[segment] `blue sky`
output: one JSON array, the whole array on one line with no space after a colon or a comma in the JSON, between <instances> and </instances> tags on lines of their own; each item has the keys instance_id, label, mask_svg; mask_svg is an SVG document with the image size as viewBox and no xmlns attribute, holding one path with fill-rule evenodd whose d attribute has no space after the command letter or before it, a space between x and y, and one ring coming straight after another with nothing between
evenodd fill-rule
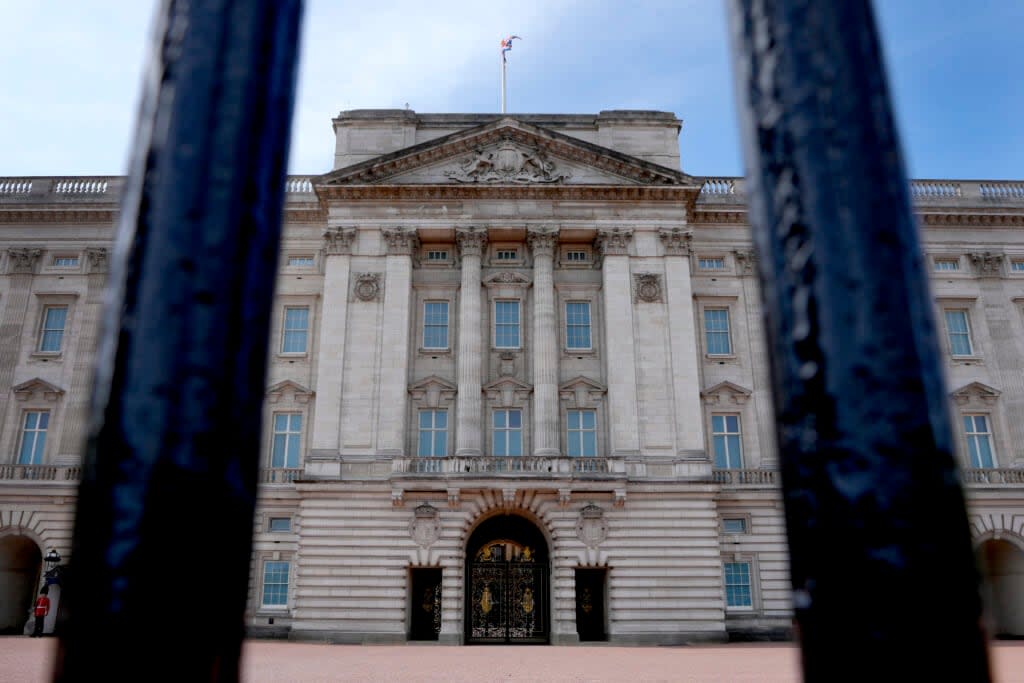
<instances>
[{"instance_id":1,"label":"blue sky","mask_svg":"<svg viewBox=\"0 0 1024 683\"><path fill-rule=\"evenodd\" d=\"M634 0L630 2L555 0L465 2L308 0L290 169L291 173L327 172L334 152L330 120L341 109L406 106L421 112L487 112L499 109L499 40L510 32L523 36L509 56L509 111L578 113L643 108L673 111L685 122L680 138L683 170L696 175L742 175L724 6L713 0ZM0 0L0 113L0 175L122 174L132 134L141 68L156 2L151 0L36 1ZM1024 179L1024 38L1024 1L1011 0L875 0L910 175L919 178Z\"/></svg>"}]
</instances>

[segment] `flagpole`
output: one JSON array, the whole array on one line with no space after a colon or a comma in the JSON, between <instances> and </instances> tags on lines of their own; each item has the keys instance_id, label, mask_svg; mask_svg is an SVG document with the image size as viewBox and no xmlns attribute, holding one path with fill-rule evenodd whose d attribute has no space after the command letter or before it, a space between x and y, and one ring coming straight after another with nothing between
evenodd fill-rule
<instances>
[{"instance_id":1,"label":"flagpole","mask_svg":"<svg viewBox=\"0 0 1024 683\"><path fill-rule=\"evenodd\" d=\"M503 52L501 55L502 60L501 79L501 112L502 114L506 113L506 71L507 61Z\"/></svg>"}]
</instances>

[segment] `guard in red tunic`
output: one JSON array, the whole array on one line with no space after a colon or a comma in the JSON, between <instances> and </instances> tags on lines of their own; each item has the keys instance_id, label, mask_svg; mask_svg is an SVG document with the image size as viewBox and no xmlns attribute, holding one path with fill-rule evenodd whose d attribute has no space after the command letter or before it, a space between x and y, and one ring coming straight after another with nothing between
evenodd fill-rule
<instances>
[{"instance_id":1,"label":"guard in red tunic","mask_svg":"<svg viewBox=\"0 0 1024 683\"><path fill-rule=\"evenodd\" d=\"M48 594L49 586L47 585L42 588L36 601L34 609L35 623L34 630L31 637L41 637L43 634L44 621L50 610L51 604Z\"/></svg>"}]
</instances>

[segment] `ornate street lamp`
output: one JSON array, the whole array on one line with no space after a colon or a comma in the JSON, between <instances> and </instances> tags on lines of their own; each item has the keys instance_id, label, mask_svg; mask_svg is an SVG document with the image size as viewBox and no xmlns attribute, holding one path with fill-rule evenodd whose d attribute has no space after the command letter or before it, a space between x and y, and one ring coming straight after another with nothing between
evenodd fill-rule
<instances>
[{"instance_id":1,"label":"ornate street lamp","mask_svg":"<svg viewBox=\"0 0 1024 683\"><path fill-rule=\"evenodd\" d=\"M47 567L45 574L48 583L53 583L57 582L58 574L58 568L62 559L60 554L57 549L51 547L44 557L44 561Z\"/></svg>"}]
</instances>

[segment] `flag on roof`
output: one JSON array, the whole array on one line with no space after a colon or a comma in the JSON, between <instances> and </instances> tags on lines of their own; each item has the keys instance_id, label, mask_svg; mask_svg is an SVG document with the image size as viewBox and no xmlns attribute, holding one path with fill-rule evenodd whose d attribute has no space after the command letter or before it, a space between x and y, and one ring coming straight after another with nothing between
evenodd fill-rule
<instances>
[{"instance_id":1,"label":"flag on roof","mask_svg":"<svg viewBox=\"0 0 1024 683\"><path fill-rule=\"evenodd\" d=\"M506 53L512 49L512 39L522 39L520 36L513 35L501 41L501 51L503 62L506 58Z\"/></svg>"}]
</instances>

